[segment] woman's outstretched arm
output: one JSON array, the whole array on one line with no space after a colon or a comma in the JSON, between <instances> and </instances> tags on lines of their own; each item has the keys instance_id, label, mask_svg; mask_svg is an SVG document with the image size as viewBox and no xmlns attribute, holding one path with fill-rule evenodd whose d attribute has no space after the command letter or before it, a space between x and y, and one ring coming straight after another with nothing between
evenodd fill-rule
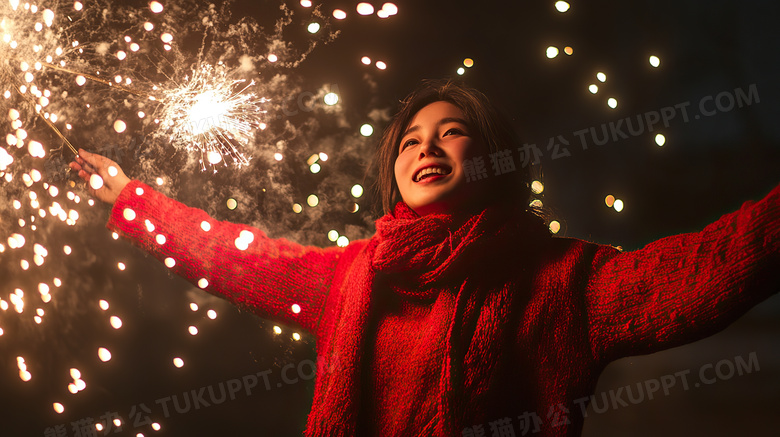
<instances>
[{"instance_id":1,"label":"woman's outstretched arm","mask_svg":"<svg viewBox=\"0 0 780 437\"><path fill-rule=\"evenodd\" d=\"M780 186L776 186L763 200L745 202L738 211L725 215L699 232L677 235L658 240L637 251L621 252L609 247L599 248L593 261L593 274L587 283L586 302L591 343L596 356L610 361L624 356L645 354L691 342L718 332L759 303L780 290Z\"/></svg>"},{"instance_id":2,"label":"woman's outstretched arm","mask_svg":"<svg viewBox=\"0 0 780 437\"><path fill-rule=\"evenodd\" d=\"M105 176L104 191L91 190L101 200L114 203L107 226L165 263L170 269L206 291L224 298L263 317L301 326L317 336L319 320L342 248L324 249L304 246L284 239L270 239L264 232L249 226L214 220L204 211L186 206L169 198L138 181L116 181L108 172L108 166L119 167L109 159L81 151L81 162L72 164L83 179L89 180L93 171Z\"/></svg>"}]
</instances>

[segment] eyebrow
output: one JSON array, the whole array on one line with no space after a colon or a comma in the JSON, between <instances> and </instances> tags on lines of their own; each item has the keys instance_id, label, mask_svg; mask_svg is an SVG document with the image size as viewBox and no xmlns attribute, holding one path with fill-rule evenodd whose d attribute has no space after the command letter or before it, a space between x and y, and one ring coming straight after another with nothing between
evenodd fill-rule
<instances>
[{"instance_id":1,"label":"eyebrow","mask_svg":"<svg viewBox=\"0 0 780 437\"><path fill-rule=\"evenodd\" d=\"M456 117L447 117L438 121L436 124L437 127L445 124L454 122L459 123L465 126L469 126L467 122L464 119ZM409 128L402 134L401 138L420 129L420 125L416 125Z\"/></svg>"}]
</instances>

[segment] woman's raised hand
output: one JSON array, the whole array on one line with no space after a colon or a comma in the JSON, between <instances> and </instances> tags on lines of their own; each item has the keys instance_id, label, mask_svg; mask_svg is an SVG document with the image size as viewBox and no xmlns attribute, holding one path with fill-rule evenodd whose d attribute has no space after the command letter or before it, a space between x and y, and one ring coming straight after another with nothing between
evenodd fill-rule
<instances>
[{"instance_id":1,"label":"woman's raised hand","mask_svg":"<svg viewBox=\"0 0 780 437\"><path fill-rule=\"evenodd\" d=\"M115 202L123 188L131 181L124 173L119 165L113 161L103 156L87 152L83 149L79 149L79 154L76 158L76 161L69 164L70 168L78 172L79 177L86 181L92 195L102 201L111 204Z\"/></svg>"}]
</instances>

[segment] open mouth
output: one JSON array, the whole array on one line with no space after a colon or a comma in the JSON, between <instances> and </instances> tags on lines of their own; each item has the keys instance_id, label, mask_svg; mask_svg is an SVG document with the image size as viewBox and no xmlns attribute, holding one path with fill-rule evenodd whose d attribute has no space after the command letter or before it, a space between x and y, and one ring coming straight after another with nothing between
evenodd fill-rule
<instances>
[{"instance_id":1,"label":"open mouth","mask_svg":"<svg viewBox=\"0 0 780 437\"><path fill-rule=\"evenodd\" d=\"M422 169L415 174L413 178L414 182L419 182L429 178L446 175L451 173L451 169L447 167L441 166L430 166Z\"/></svg>"}]
</instances>

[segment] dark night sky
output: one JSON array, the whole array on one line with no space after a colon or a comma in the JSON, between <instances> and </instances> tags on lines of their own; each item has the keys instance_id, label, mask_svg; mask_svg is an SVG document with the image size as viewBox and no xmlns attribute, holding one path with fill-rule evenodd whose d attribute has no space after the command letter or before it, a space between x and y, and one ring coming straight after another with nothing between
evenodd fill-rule
<instances>
[{"instance_id":1,"label":"dark night sky","mask_svg":"<svg viewBox=\"0 0 780 437\"><path fill-rule=\"evenodd\" d=\"M544 203L554 210L566 236L635 249L663 236L697 230L747 201L759 199L778 183L780 148L780 58L780 39L775 29L780 16L780 5L772 1L594 1L577 3L564 15L555 10L552 2L483 2L398 1L399 14L387 20L356 16L354 2L324 2L321 9L328 17L334 8L346 9L350 17L333 25L343 33L333 42L320 46L293 72L306 90L327 84L337 85L348 122L356 128L373 108L390 108L422 79L452 76L466 56L476 63L464 76L465 82L482 90L516 121L525 139L543 149ZM67 291L77 309L46 320L63 329L42 331L13 319L12 309L0 314L0 324L7 333L0 338L0 436L42 436L46 428L65 423L69 436L74 434L70 422L114 411L127 420L132 407L144 402L163 428L158 433L126 422L121 435L169 435L294 436L302 433L313 390L313 381L301 381L237 396L236 400L165 418L156 400L268 370L276 382L283 367L315 358L313 338L305 334L301 342L293 341L286 326L283 335L273 335L273 323L239 310L169 274L164 266L123 241L113 241L103 226L109 210L105 208L88 222L58 230L52 242L76 241L84 259L123 258L129 268L121 273L86 261L71 269L68 258L57 260L84 288ZM612 364L603 374L597 392L712 363L756 354L761 370L688 391L680 389L655 400L594 416L586 422L584 436L655 435L768 435L780 427L780 300L777 296L760 305L723 332L699 342L649 356L628 358ZM748 91L752 85L760 97L751 105L684 122L679 116L660 131L668 138L665 147L655 146L652 132L583 150L573 132L689 101L694 109L703 98L723 92ZM0 257L1 295L6 298L24 279L6 251ZM236 2L234 10L263 22L278 11L277 2ZM550 137L567 137L571 156L553 160L545 147ZM80 368L88 388L74 397L65 390L70 381L65 370ZM16 357L22 355L30 362L33 380L25 383L17 377ZM572 45L575 54L546 59L545 47ZM625 200L627 208L619 214L603 205L607 193ZM94 306L98 298L107 298L113 307L107 314L78 306L84 301ZM99 344L108 345L114 357L109 363L98 362L95 351ZM359 63L363 55L388 62L385 72ZM291 1L296 20L306 24L310 12ZM108 313L121 315L125 325L118 331L108 326ZM50 406L57 401L66 403L66 413L57 416ZM172 356L187 357L181 370L170 365ZM606 97L615 96L620 103L615 111L606 106ZM661 68L650 68L648 55L659 55ZM194 323L201 329L197 336L190 336L185 328ZM204 317L207 307L219 312L216 321ZM601 85L597 96L586 90L591 82ZM609 79L602 85L594 76L603 70ZM202 307L196 314L188 309L189 301ZM297 38L311 38L301 27Z\"/></svg>"}]
</instances>

